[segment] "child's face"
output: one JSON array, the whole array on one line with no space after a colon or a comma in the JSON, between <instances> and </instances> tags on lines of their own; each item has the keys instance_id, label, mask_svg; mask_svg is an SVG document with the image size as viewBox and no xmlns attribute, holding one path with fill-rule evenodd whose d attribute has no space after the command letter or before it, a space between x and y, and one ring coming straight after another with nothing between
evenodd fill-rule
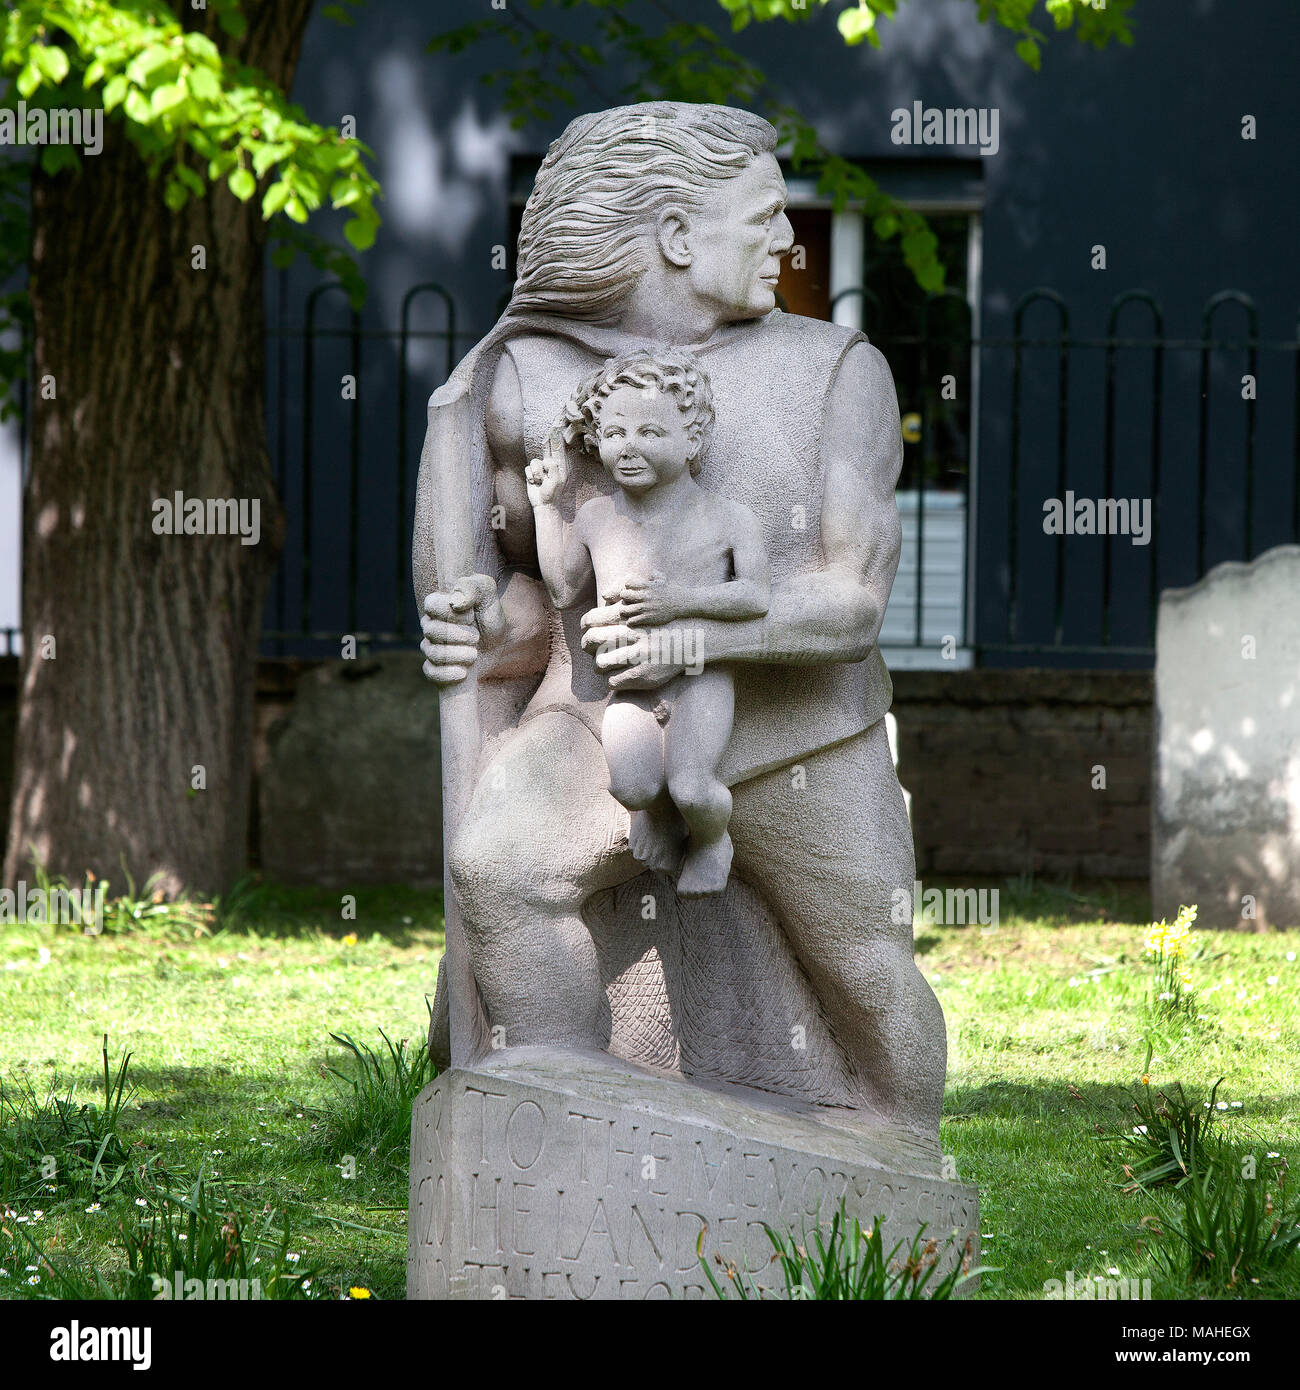
<instances>
[{"instance_id":1,"label":"child's face","mask_svg":"<svg viewBox=\"0 0 1300 1390\"><path fill-rule=\"evenodd\" d=\"M620 487L632 492L643 492L679 477L688 470L691 445L684 417L672 395L652 389L619 386L606 398L601 407L599 451L602 463Z\"/></svg>"}]
</instances>

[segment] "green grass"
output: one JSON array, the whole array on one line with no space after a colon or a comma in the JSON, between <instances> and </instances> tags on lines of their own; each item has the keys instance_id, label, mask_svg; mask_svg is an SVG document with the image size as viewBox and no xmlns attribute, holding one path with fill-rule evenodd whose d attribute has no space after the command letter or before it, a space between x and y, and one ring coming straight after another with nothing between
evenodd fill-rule
<instances>
[{"instance_id":1,"label":"green grass","mask_svg":"<svg viewBox=\"0 0 1300 1390\"><path fill-rule=\"evenodd\" d=\"M1256 934L1198 931L1199 950L1191 962L1197 1006L1190 1017L1159 1020L1150 1007L1155 968L1143 958L1144 902L1117 893L1091 898L1047 890L1003 896L1003 921L997 929L917 927L918 961L942 1002L949 1029L949 1073L941 1140L963 1180L980 1186L983 1264L1001 1267L982 1279L981 1297L1041 1298L1046 1280L1095 1276L1151 1278L1155 1298L1187 1296L1187 1290L1152 1260L1152 1225L1163 1226L1181 1198L1170 1188L1124 1193L1121 1146L1098 1140L1141 1122L1121 1105L1145 1068L1148 1036L1155 1044L1149 1075L1154 1086L1181 1084L1205 1099L1218 1079L1224 1144L1239 1154L1254 1152L1262 1173L1268 1151L1281 1153L1295 1169L1300 1150L1300 1034L1300 933ZM1279 1297L1300 1297L1300 1262L1294 1261L1268 1292Z\"/></svg>"},{"instance_id":2,"label":"green grass","mask_svg":"<svg viewBox=\"0 0 1300 1390\"><path fill-rule=\"evenodd\" d=\"M115 1130L137 1167L89 1213L83 1187L2 1194L55 1265L123 1275L128 1263L118 1223L137 1233L159 1191L186 1192L199 1175L249 1223L269 1212L320 1295L337 1296L358 1284L387 1299L404 1293L406 1173L400 1131L413 1077L410 1049L398 1064L388 1047L422 1042L443 937L439 895L402 889L360 891L355 921L342 919L338 894L255 885L238 893L208 929L141 914L95 938L64 927L8 926L0 930L0 1066L6 1094L36 1105L51 1094L103 1108L103 1034L113 1062L129 1049L131 1082ZM1102 1275L1151 1278L1157 1298L1186 1292L1152 1253L1185 1199L1173 1185L1124 1193L1126 1146L1099 1141L1138 1121L1122 1104L1145 1067L1147 1036L1155 1043L1149 1074L1155 1087L1181 1082L1189 1098L1206 1097L1221 1076L1216 1129L1229 1152L1300 1159L1299 1039L1300 936L1197 932L1192 1011L1161 1019L1150 1008L1154 970L1143 957L1145 902L1122 888L1084 893L1021 881L1003 886L999 928L916 926L918 961L943 1003L949 1030L949 1078L942 1139L963 1180L980 1186L983 1235L981 1297L1042 1298L1045 1280ZM29 1287L27 1265L40 1263L10 1217L0 1232L0 1298L53 1292L51 1278ZM1300 1298L1300 1264L1293 1258L1247 1294Z\"/></svg>"},{"instance_id":3,"label":"green grass","mask_svg":"<svg viewBox=\"0 0 1300 1390\"><path fill-rule=\"evenodd\" d=\"M270 1207L289 1223L300 1265L318 1270L318 1286L334 1294L359 1285L390 1299L404 1296L406 1161L384 1138L373 1147L356 1128L346 1132L349 1088L330 1071L355 1072L356 1056L329 1034L346 1034L387 1056L383 1036L421 1046L443 941L440 894L398 889L358 890L355 921L341 919L339 894L265 886L242 892L210 935L183 937L163 918L136 930L86 937L73 928L6 926L0 936L0 1080L43 1098L51 1089L93 1103L102 1097L102 1034L109 1034L111 1055L129 1047L135 1093L123 1108L118 1131L141 1165L152 1158L185 1189L201 1172L247 1214ZM53 1262L124 1271L128 1262L115 1226L148 1216L135 1206L138 1185L87 1213L84 1194L63 1200L57 1184L25 1203L5 1196ZM27 1266L40 1263L17 1232L0 1236L0 1297L32 1296L51 1286L26 1286ZM347 1154L355 1159L355 1178L342 1176Z\"/></svg>"}]
</instances>

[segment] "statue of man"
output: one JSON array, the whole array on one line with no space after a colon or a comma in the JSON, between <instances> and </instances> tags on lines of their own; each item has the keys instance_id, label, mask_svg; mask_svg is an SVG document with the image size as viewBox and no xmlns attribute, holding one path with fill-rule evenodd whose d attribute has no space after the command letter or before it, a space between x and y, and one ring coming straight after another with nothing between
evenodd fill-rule
<instances>
[{"instance_id":1,"label":"statue of man","mask_svg":"<svg viewBox=\"0 0 1300 1390\"><path fill-rule=\"evenodd\" d=\"M734 730L718 775L732 788L733 874L758 891L776 916L851 1066L857 1108L935 1140L946 1064L943 1013L912 957L913 847L884 722L893 691L876 643L900 555L901 529L893 493L903 458L898 409L889 366L860 332L776 309L775 282L793 240L773 126L742 109L652 102L578 117L548 151L523 216L515 291L506 314L452 378L478 424L463 466L472 477L475 573L449 574L432 553L438 502L430 476L444 388L432 401L415 530L415 580L423 611L425 674L447 689L475 668L481 701L497 701L472 787L448 845L448 866L472 971L489 1022L504 1045L599 1050L608 1039L605 987L583 903L643 871L628 849L628 814L613 797L599 736L609 691L671 683L695 657L735 672ZM770 602L761 618L690 620L646 633L592 591L580 605L556 613L540 585L526 470L541 454L575 387L605 360L638 349L687 349L710 377L718 414L699 484L756 514L771 564ZM596 468L569 467L568 513L613 483Z\"/></svg>"}]
</instances>

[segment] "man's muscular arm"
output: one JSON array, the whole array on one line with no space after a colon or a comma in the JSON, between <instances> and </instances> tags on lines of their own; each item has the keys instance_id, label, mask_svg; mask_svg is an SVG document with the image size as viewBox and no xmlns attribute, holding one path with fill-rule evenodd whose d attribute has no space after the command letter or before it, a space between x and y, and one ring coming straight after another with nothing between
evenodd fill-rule
<instances>
[{"instance_id":1,"label":"man's muscular arm","mask_svg":"<svg viewBox=\"0 0 1300 1390\"><path fill-rule=\"evenodd\" d=\"M486 407L485 427L493 468L494 497L504 524L493 529L505 565L496 589L504 616L504 630L490 642L484 641L478 664L480 677L501 679L534 674L544 669L548 651L548 613L543 587L535 577L537 564L533 521L524 481L523 403L517 371L508 353L500 355ZM482 637L472 615L445 595L430 595L422 622L425 637L421 647L426 657L426 674L443 681L463 678L465 668L474 660Z\"/></svg>"},{"instance_id":2,"label":"man's muscular arm","mask_svg":"<svg viewBox=\"0 0 1300 1390\"><path fill-rule=\"evenodd\" d=\"M829 393L823 432L824 487L821 520L824 568L774 585L767 615L762 619L728 622L705 620L689 623L699 634L705 663L726 660L809 663L863 660L876 642L901 552L901 528L894 493L902 462L902 439L893 378L883 356L871 344L857 343L846 353ZM611 674L611 686L657 674L618 638L624 631L631 640L645 630L619 628L612 609L608 626L595 610L586 621L588 650L612 643L596 655L597 666Z\"/></svg>"}]
</instances>

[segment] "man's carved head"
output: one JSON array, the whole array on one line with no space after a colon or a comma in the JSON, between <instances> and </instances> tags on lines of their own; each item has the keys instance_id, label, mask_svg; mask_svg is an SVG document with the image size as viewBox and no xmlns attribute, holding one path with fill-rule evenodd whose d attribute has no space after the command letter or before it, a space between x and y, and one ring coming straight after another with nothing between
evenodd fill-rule
<instances>
[{"instance_id":1,"label":"man's carved head","mask_svg":"<svg viewBox=\"0 0 1300 1390\"><path fill-rule=\"evenodd\" d=\"M621 305L657 259L686 271L695 293L716 299L730 317L754 317L771 309L778 262L793 240L783 212L785 191L774 152L777 134L769 122L740 108L654 101L588 114L573 120L547 153L524 211L518 249L518 273L511 305L513 311L546 311L596 323L616 322Z\"/></svg>"}]
</instances>

